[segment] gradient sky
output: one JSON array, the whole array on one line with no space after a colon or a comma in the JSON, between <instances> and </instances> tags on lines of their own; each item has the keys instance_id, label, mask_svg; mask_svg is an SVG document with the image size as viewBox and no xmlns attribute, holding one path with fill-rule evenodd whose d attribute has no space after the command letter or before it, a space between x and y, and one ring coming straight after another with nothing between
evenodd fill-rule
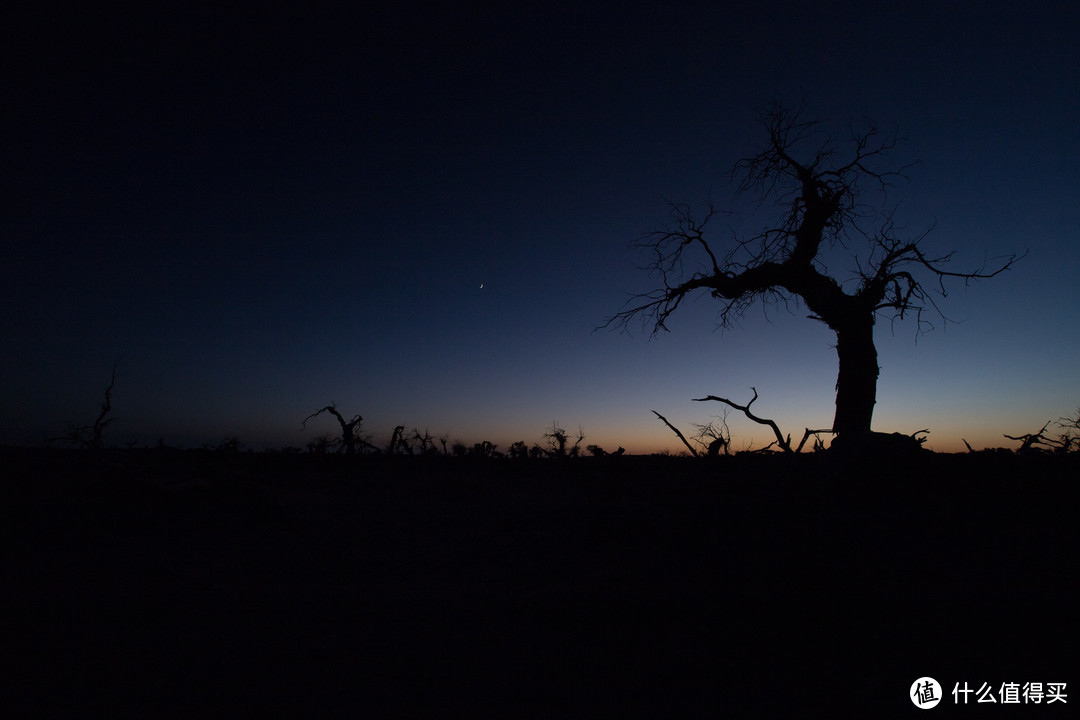
<instances>
[{"instance_id":1,"label":"gradient sky","mask_svg":"<svg viewBox=\"0 0 1080 720\"><path fill-rule=\"evenodd\" d=\"M999 255L1029 251L1013 271L967 287L955 282L932 332L918 337L911 321L876 326L881 370L874 427L883 431L931 430L928 446L941 451L1014 444L1000 435L1031 432L1080 406L1077 209L1080 186L1080 12L1069 2L595 3L579 0L524 9L455 3L437 10L406 2L381 10L327 10L300 3L241 14L184 2L139 4L122 9L37 3L34 10L3 10L2 273L0 443L33 444L95 419L112 364L120 360L108 440L196 446L235 434L249 447L297 445L336 427L330 418L299 427L306 414L333 401L346 414L360 413L381 445L399 423L464 441L537 442L553 420L606 448L645 452L681 446L650 411L656 409L687 432L723 408L690 400L710 393L746 401L755 385L761 396L754 408L794 435L832 423L836 371L835 336L801 312L751 310L735 330L716 331L716 303L705 296L688 303L661 337L594 330L632 294L654 288L629 243L669 218L665 201L733 203L725 171L764 140L757 113L770 100L804 101L808 113L826 120L872 118L905 136L894 162L921 161L892 195L913 236L932 226L928 249L956 252L955 270L970 270ZM735 449L767 444L768 431L730 414Z\"/></svg>"}]
</instances>

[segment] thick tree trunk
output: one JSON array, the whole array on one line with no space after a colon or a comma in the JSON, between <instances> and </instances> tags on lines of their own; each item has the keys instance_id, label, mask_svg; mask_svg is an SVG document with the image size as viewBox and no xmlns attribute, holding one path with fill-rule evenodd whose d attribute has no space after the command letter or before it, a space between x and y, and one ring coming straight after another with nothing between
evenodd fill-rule
<instances>
[{"instance_id":1,"label":"thick tree trunk","mask_svg":"<svg viewBox=\"0 0 1080 720\"><path fill-rule=\"evenodd\" d=\"M839 367L836 389L836 412L832 429L840 437L858 437L871 433L871 423L876 397L876 386L879 370L873 337L874 315L868 312L864 317L855 317L832 326L837 335L837 348Z\"/></svg>"}]
</instances>

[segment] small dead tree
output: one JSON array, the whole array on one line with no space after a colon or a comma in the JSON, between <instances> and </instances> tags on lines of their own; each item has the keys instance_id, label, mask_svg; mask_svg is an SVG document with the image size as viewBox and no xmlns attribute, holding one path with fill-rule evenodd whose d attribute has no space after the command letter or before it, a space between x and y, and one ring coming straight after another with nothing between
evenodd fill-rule
<instances>
[{"instance_id":1,"label":"small dead tree","mask_svg":"<svg viewBox=\"0 0 1080 720\"><path fill-rule=\"evenodd\" d=\"M1058 440L1059 450L1064 453L1072 452L1076 448L1080 448L1080 409L1078 407L1075 418L1066 417L1062 417L1055 423L1058 427L1062 428L1062 432Z\"/></svg>"},{"instance_id":2,"label":"small dead tree","mask_svg":"<svg viewBox=\"0 0 1080 720\"><path fill-rule=\"evenodd\" d=\"M706 449L707 457L717 457L722 451L725 455L729 454L730 442L730 430L727 423L727 411L721 416L716 416L707 423L694 425L699 430L694 439Z\"/></svg>"},{"instance_id":3,"label":"small dead tree","mask_svg":"<svg viewBox=\"0 0 1080 720\"><path fill-rule=\"evenodd\" d=\"M548 456L557 458L576 457L580 454L580 447L585 437L583 430L580 426L574 444L568 447L570 438L566 431L558 425L557 421L553 421L551 430L543 435L547 442L548 447L545 452Z\"/></svg>"},{"instance_id":4,"label":"small dead tree","mask_svg":"<svg viewBox=\"0 0 1080 720\"><path fill-rule=\"evenodd\" d=\"M439 454L436 444L437 438L431 435L427 429L421 433L418 428L412 428L412 438L418 445L420 455L435 455ZM443 454L445 454L445 438L438 439L443 443Z\"/></svg>"},{"instance_id":5,"label":"small dead tree","mask_svg":"<svg viewBox=\"0 0 1080 720\"><path fill-rule=\"evenodd\" d=\"M363 419L360 415L355 415L347 422L344 417L336 408L336 403L327 406L312 413L301 422L302 428L306 428L306 422L326 412L334 416L341 428L341 437L339 447L345 453L351 455L356 453L358 448L375 449L368 439L362 436L361 431Z\"/></svg>"},{"instance_id":6,"label":"small dead tree","mask_svg":"<svg viewBox=\"0 0 1080 720\"><path fill-rule=\"evenodd\" d=\"M1061 417L1056 421L1048 420L1040 430L1035 433L1030 433L1016 436L1004 434L1007 439L1021 442L1021 446L1014 452L1020 454L1025 454L1038 451L1051 451L1057 453L1069 453L1080 446L1080 409L1078 409L1075 418ZM1046 434L1051 422L1063 430L1056 438L1051 438ZM969 449L970 445L965 442Z\"/></svg>"},{"instance_id":7,"label":"small dead tree","mask_svg":"<svg viewBox=\"0 0 1080 720\"><path fill-rule=\"evenodd\" d=\"M386 450L388 455L401 454L412 455L412 449L405 434L405 425L397 425L394 429L390 440Z\"/></svg>"},{"instance_id":8,"label":"small dead tree","mask_svg":"<svg viewBox=\"0 0 1080 720\"><path fill-rule=\"evenodd\" d=\"M112 392L115 386L117 374L117 363L114 363L111 370L110 382L105 391L99 414L92 425L76 426L71 428L66 436L46 439L46 445L50 446L54 443L65 443L90 449L99 449L104 447L103 433L107 427L118 419L110 416L112 409Z\"/></svg>"},{"instance_id":9,"label":"small dead tree","mask_svg":"<svg viewBox=\"0 0 1080 720\"><path fill-rule=\"evenodd\" d=\"M1019 454L1027 454L1043 448L1054 448L1058 445L1051 439L1046 437L1045 433L1051 422L1049 419L1038 432L1015 436L1003 434L1005 438L1016 441L1020 441L1023 444L1015 451Z\"/></svg>"},{"instance_id":10,"label":"small dead tree","mask_svg":"<svg viewBox=\"0 0 1080 720\"><path fill-rule=\"evenodd\" d=\"M103 433L106 427L114 422L117 418L109 416L112 411L111 398L116 379L116 363L114 364L111 371L110 382L105 391L105 396L98 416L93 425L89 427L90 435L88 446L92 448L100 448L104 446Z\"/></svg>"}]
</instances>

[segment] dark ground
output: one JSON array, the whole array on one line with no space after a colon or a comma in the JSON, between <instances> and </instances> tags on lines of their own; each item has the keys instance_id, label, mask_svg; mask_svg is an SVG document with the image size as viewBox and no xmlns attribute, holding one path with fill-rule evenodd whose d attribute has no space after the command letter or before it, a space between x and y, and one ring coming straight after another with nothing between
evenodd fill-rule
<instances>
[{"instance_id":1,"label":"dark ground","mask_svg":"<svg viewBox=\"0 0 1080 720\"><path fill-rule=\"evenodd\" d=\"M619 457L527 462L452 459L315 457L191 451L54 451L5 449L0 455L0 536L5 547L3 652L10 666L0 683L5 716L260 717L264 716L681 717L887 717L920 713L906 696L915 678L931 675L946 688L938 713L965 714L950 695L954 683L1066 682L1077 692L1079 458L1001 454L937 456L874 463L819 455L722 458L713 463L686 458ZM967 713L1049 717L1069 713L1060 703L1037 708L969 706Z\"/></svg>"}]
</instances>

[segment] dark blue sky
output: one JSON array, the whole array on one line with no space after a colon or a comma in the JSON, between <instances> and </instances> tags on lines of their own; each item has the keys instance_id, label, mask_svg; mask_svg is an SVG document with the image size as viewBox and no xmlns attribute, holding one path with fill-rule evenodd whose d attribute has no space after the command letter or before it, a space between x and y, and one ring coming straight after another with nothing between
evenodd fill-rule
<instances>
[{"instance_id":1,"label":"dark blue sky","mask_svg":"<svg viewBox=\"0 0 1080 720\"><path fill-rule=\"evenodd\" d=\"M0 440L29 444L94 419L113 362L120 358L110 439L197 445L235 433L249 446L301 445L333 424L298 425L306 414L334 400L346 414L361 413L380 444L398 423L471 442L537 441L553 420L606 447L642 452L677 445L649 410L657 409L685 429L721 411L689 400L709 393L745 399L758 387L758 410L796 435L832 422L836 365L833 334L804 315L751 311L738 329L716 332L714 300L690 302L662 338L593 331L632 294L653 288L628 244L668 218L665 200L733 204L725 170L762 143L758 109L772 100L805 101L807 113L832 121L871 117L907 138L894 155L896 166L921 160L892 195L913 236L934 225L927 248L957 251L956 270L974 269L990 257L1030 251L1013 272L966 288L958 283L940 306L955 321L917 339L911 322L877 327L881 368L875 428L908 432L929 426L934 449L1003 444L1002 433L1029 432L1080 405L1077 287L1080 259L1075 215L1080 187L1080 16L1070 3L734 3L570 3L528 9L456 4L436 10L404 2L383 10L266 7L250 14L161 2L120 10L55 5L3 13L4 156L0 227L4 258ZM731 415L735 448L769 441L759 428Z\"/></svg>"}]
</instances>

